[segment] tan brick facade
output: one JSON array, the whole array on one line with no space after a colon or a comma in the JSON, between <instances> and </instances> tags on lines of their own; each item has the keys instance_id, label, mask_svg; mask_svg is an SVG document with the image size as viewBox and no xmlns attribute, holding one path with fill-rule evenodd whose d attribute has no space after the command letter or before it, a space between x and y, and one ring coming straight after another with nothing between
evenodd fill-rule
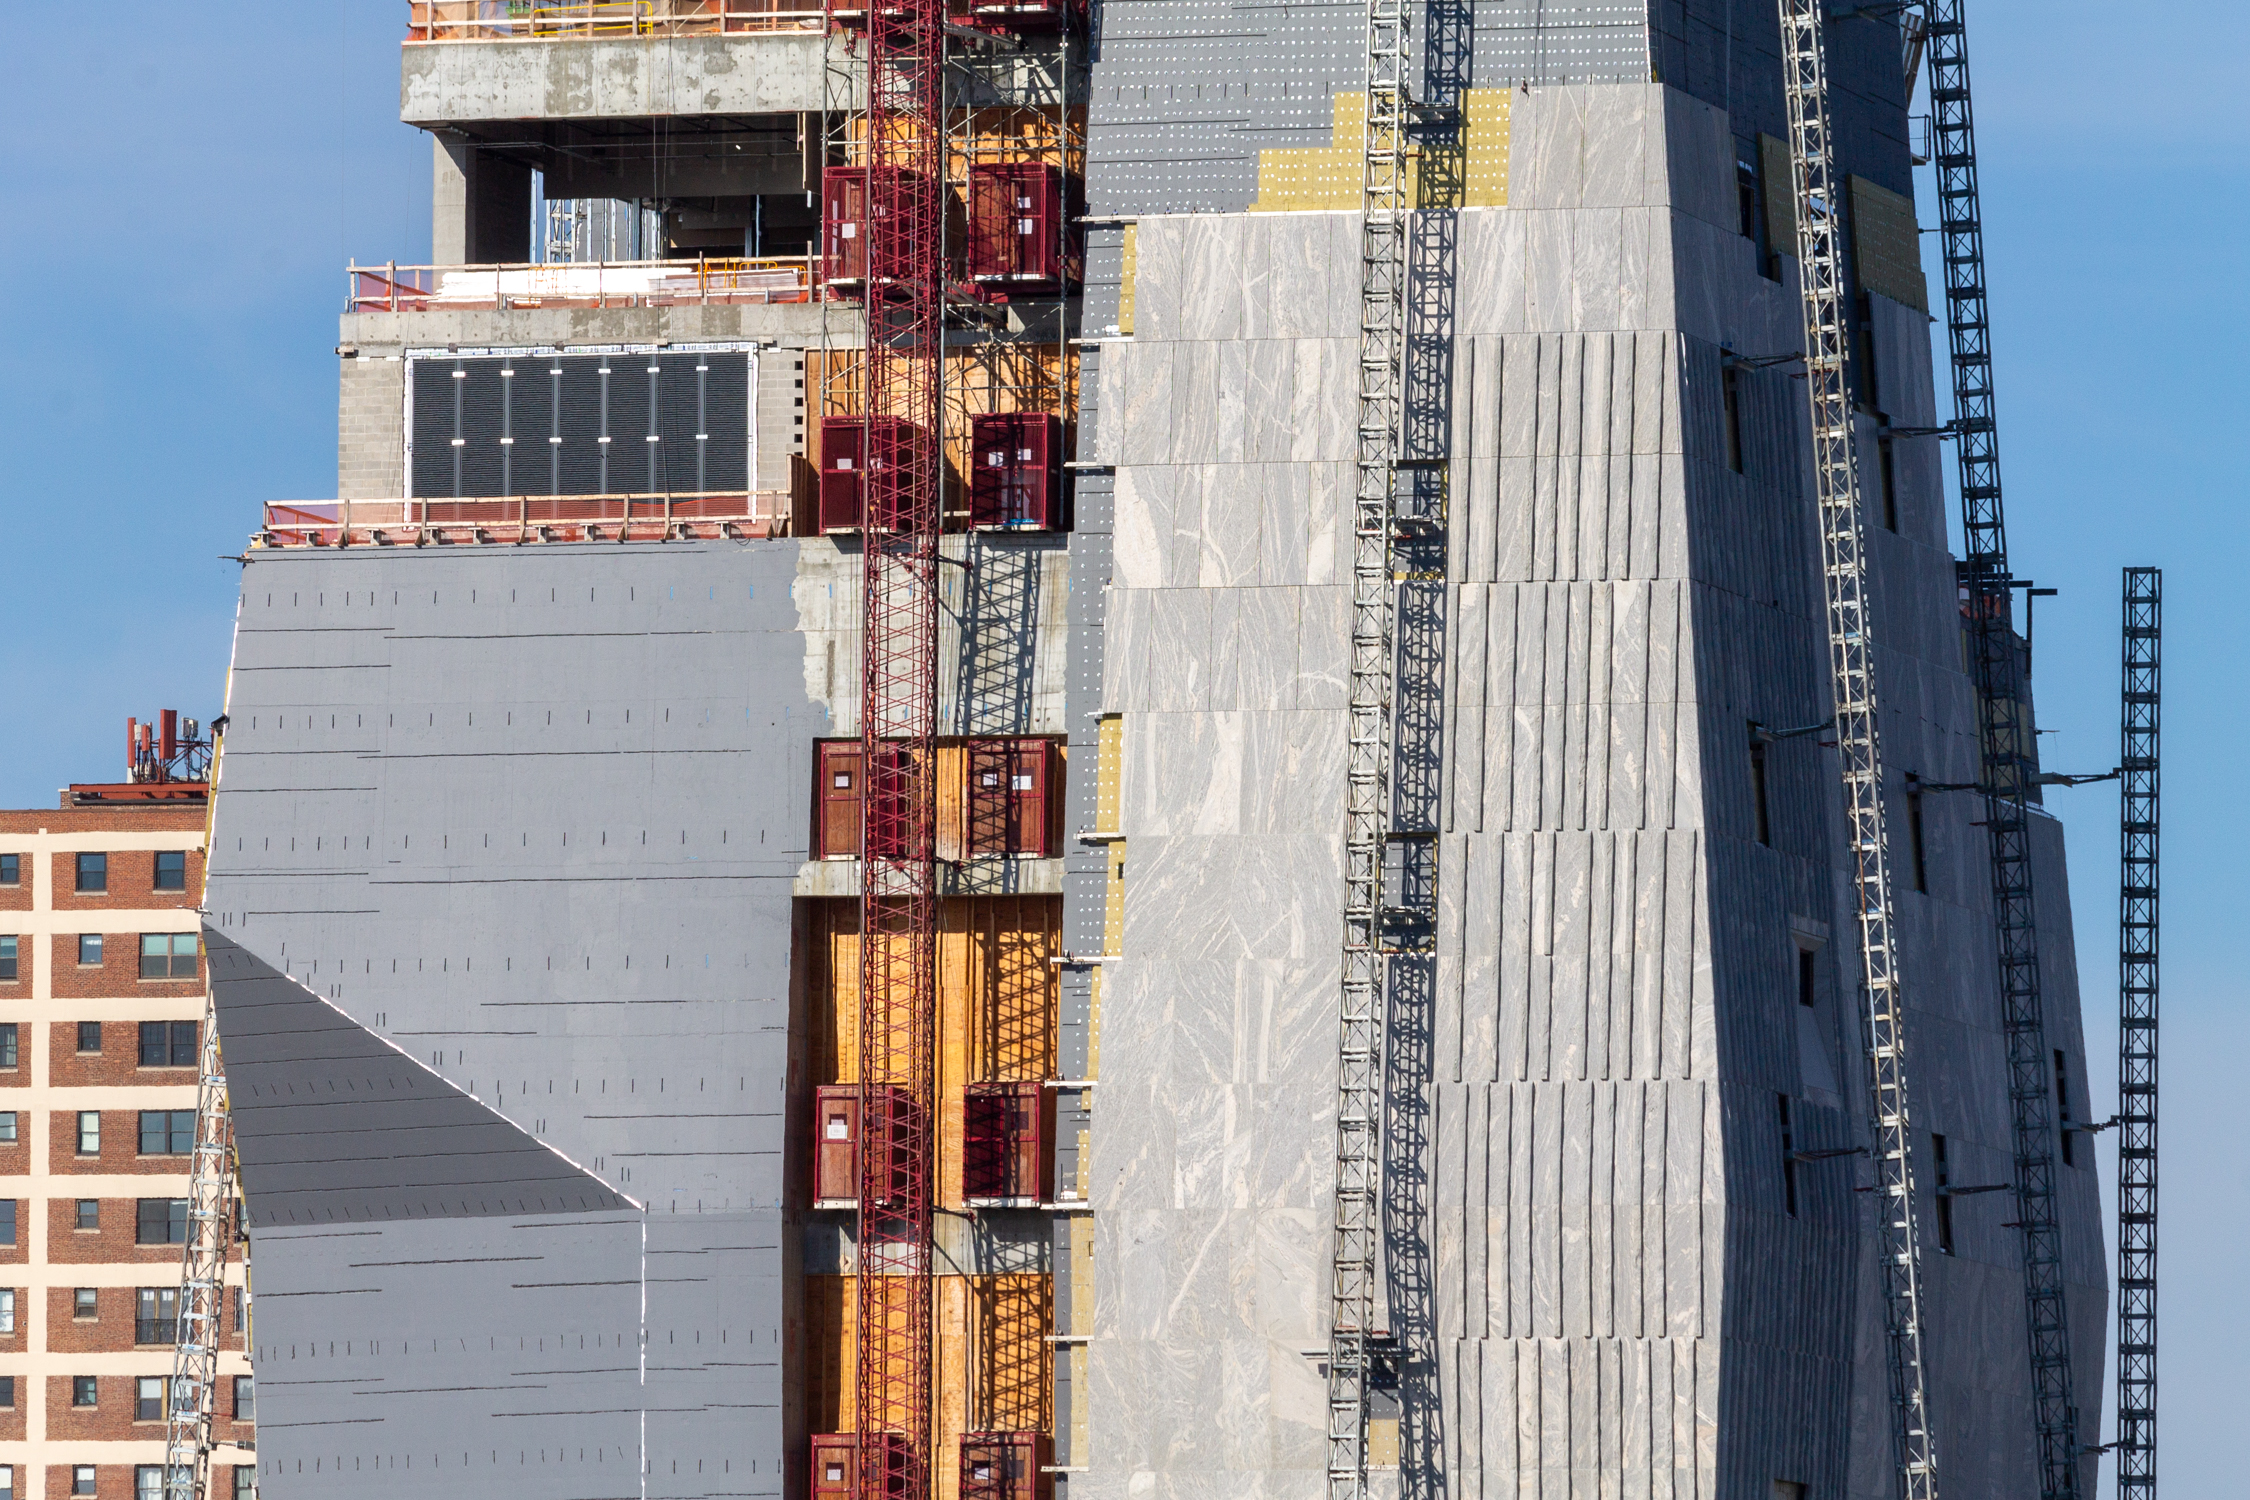
<instances>
[{"instance_id":1,"label":"tan brick facade","mask_svg":"<svg viewBox=\"0 0 2250 1500\"><path fill-rule=\"evenodd\" d=\"M74 1470L91 1466L98 1496L133 1500L135 1469L164 1462L164 1423L137 1413L138 1381L168 1376L174 1353L168 1334L161 1300L143 1326L139 1289L176 1290L182 1249L175 1243L138 1244L139 1202L185 1199L192 1158L171 1152L171 1113L195 1110L196 1068L169 1066L173 1027L185 1027L183 1047L200 1038L205 990L198 953L195 977L141 979L143 935L196 937L206 809L190 805L0 811L0 853L17 855L18 883L0 885L0 931L17 934L17 977L0 981L0 1023L16 1027L16 1066L0 1069L0 1114L13 1113L14 1140L0 1128L0 1200L16 1204L16 1242L0 1245L1 1281L14 1284L14 1332L0 1334L0 1376L14 1380L14 1406L0 1406L0 1462L12 1466L17 1496L71 1496ZM78 853L104 854L105 891L77 892ZM140 1066L142 1023L164 1024L166 1066ZM232 1413L232 1376L249 1372L238 1342L223 1358L219 1411ZM165 1113L164 1150L142 1153L142 1114ZM182 855L180 889L156 889L159 851ZM232 1464L214 1465L210 1500L233 1500ZM99 1118L98 1150L78 1151L79 1114ZM93 1378L98 1399L91 1408L73 1405L74 1382ZM100 934L99 962L81 963L81 936ZM95 1204L95 1227L78 1229L79 1201ZM251 1428L225 1421L220 1436L248 1439ZM80 1288L92 1292L92 1317L79 1317ZM96 1023L99 1032L81 1036L80 1022Z\"/></svg>"}]
</instances>

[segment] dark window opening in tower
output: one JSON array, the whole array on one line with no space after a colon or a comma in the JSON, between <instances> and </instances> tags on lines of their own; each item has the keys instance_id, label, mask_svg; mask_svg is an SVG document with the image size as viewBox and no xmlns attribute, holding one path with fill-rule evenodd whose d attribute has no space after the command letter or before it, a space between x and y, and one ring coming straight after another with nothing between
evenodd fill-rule
<instances>
[{"instance_id":1,"label":"dark window opening in tower","mask_svg":"<svg viewBox=\"0 0 2250 1500\"><path fill-rule=\"evenodd\" d=\"M1772 844L1767 778L1766 743L1754 737L1750 744L1750 767L1754 810L1755 838L1758 843L1768 846Z\"/></svg>"},{"instance_id":2,"label":"dark window opening in tower","mask_svg":"<svg viewBox=\"0 0 2250 1500\"><path fill-rule=\"evenodd\" d=\"M2057 1121L2060 1129L2061 1154L2065 1165L2075 1165L2075 1138L2077 1133L2072 1124L2066 1054L2059 1049L2054 1052L2054 1088Z\"/></svg>"},{"instance_id":3,"label":"dark window opening in tower","mask_svg":"<svg viewBox=\"0 0 2250 1500\"><path fill-rule=\"evenodd\" d=\"M1798 1215L1797 1186L1797 1168L1788 1095L1776 1094L1783 1179L1785 1212L1792 1219Z\"/></svg>"},{"instance_id":4,"label":"dark window opening in tower","mask_svg":"<svg viewBox=\"0 0 2250 1500\"><path fill-rule=\"evenodd\" d=\"M1946 1136L1934 1133L1931 1137L1935 1184L1936 1219L1939 1251L1949 1256L1955 1253L1952 1206Z\"/></svg>"},{"instance_id":5,"label":"dark window opening in tower","mask_svg":"<svg viewBox=\"0 0 2250 1500\"><path fill-rule=\"evenodd\" d=\"M1923 797L1919 792L1911 792L1907 799L1907 806L1911 867L1914 889L1922 894L1928 892Z\"/></svg>"},{"instance_id":6,"label":"dark window opening in tower","mask_svg":"<svg viewBox=\"0 0 2250 1500\"><path fill-rule=\"evenodd\" d=\"M1729 363L1722 369L1722 386L1724 407L1727 463L1731 472L1744 473L1743 449L1741 430L1738 369Z\"/></svg>"},{"instance_id":7,"label":"dark window opening in tower","mask_svg":"<svg viewBox=\"0 0 2250 1500\"><path fill-rule=\"evenodd\" d=\"M1797 954L1797 996L1800 1007L1811 1008L1816 1007L1817 967L1815 950L1800 947Z\"/></svg>"},{"instance_id":8,"label":"dark window opening in tower","mask_svg":"<svg viewBox=\"0 0 2250 1500\"><path fill-rule=\"evenodd\" d=\"M1895 533L1899 530L1893 444L1891 438L1885 437L1878 441L1878 453L1881 501L1884 528Z\"/></svg>"}]
</instances>

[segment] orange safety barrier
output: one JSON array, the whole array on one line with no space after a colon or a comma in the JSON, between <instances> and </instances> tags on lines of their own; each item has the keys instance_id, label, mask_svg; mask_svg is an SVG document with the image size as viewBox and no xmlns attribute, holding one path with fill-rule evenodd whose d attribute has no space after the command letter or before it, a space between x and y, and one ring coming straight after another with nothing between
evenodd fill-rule
<instances>
[{"instance_id":1,"label":"orange safety barrier","mask_svg":"<svg viewBox=\"0 0 2250 1500\"><path fill-rule=\"evenodd\" d=\"M528 308L586 308L797 303L813 300L815 285L810 256L749 259L434 266L430 265L347 266L347 313Z\"/></svg>"},{"instance_id":2,"label":"orange safety barrier","mask_svg":"<svg viewBox=\"0 0 2250 1500\"><path fill-rule=\"evenodd\" d=\"M791 534L792 497L789 491L739 491L680 494L651 494L268 502L254 545L279 548L650 541L774 538Z\"/></svg>"},{"instance_id":3,"label":"orange safety barrier","mask_svg":"<svg viewBox=\"0 0 2250 1500\"><path fill-rule=\"evenodd\" d=\"M802 0L561 0L557 3L537 3L533 0L410 0L409 41L438 43L735 34L783 31L821 31L824 13L819 7L805 8Z\"/></svg>"}]
</instances>

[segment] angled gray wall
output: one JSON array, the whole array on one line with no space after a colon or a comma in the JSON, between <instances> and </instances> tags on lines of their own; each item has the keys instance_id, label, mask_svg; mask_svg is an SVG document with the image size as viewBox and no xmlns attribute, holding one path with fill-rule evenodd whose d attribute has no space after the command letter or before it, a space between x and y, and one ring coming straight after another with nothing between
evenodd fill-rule
<instances>
[{"instance_id":1,"label":"angled gray wall","mask_svg":"<svg viewBox=\"0 0 2250 1500\"><path fill-rule=\"evenodd\" d=\"M609 1496L652 1496L782 1493L784 1278L794 1266L784 1205L792 881L804 857L811 740L831 722L809 693L796 543L254 553L244 579L208 910L256 1259L256 1357L262 1383L261 1479L269 1495L375 1493Z\"/></svg>"}]
</instances>

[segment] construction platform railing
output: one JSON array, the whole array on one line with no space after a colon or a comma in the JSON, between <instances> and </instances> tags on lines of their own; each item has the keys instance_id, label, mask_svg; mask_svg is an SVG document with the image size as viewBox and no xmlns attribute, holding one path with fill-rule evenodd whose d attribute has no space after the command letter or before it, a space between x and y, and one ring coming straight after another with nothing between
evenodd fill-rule
<instances>
[{"instance_id":1,"label":"construction platform railing","mask_svg":"<svg viewBox=\"0 0 2250 1500\"><path fill-rule=\"evenodd\" d=\"M593 308L802 303L817 295L811 257L541 264L347 265L346 313L555 308Z\"/></svg>"},{"instance_id":2,"label":"construction platform railing","mask_svg":"<svg viewBox=\"0 0 2250 1500\"><path fill-rule=\"evenodd\" d=\"M285 548L308 547L400 546L739 539L762 539L788 535L794 499L789 490L691 493L267 502L254 545Z\"/></svg>"},{"instance_id":3,"label":"construction platform railing","mask_svg":"<svg viewBox=\"0 0 2250 1500\"><path fill-rule=\"evenodd\" d=\"M726 35L784 31L820 32L824 24L821 7L804 8L800 0L563 0L559 3L533 3L529 0L410 0L409 42L449 43Z\"/></svg>"}]
</instances>

